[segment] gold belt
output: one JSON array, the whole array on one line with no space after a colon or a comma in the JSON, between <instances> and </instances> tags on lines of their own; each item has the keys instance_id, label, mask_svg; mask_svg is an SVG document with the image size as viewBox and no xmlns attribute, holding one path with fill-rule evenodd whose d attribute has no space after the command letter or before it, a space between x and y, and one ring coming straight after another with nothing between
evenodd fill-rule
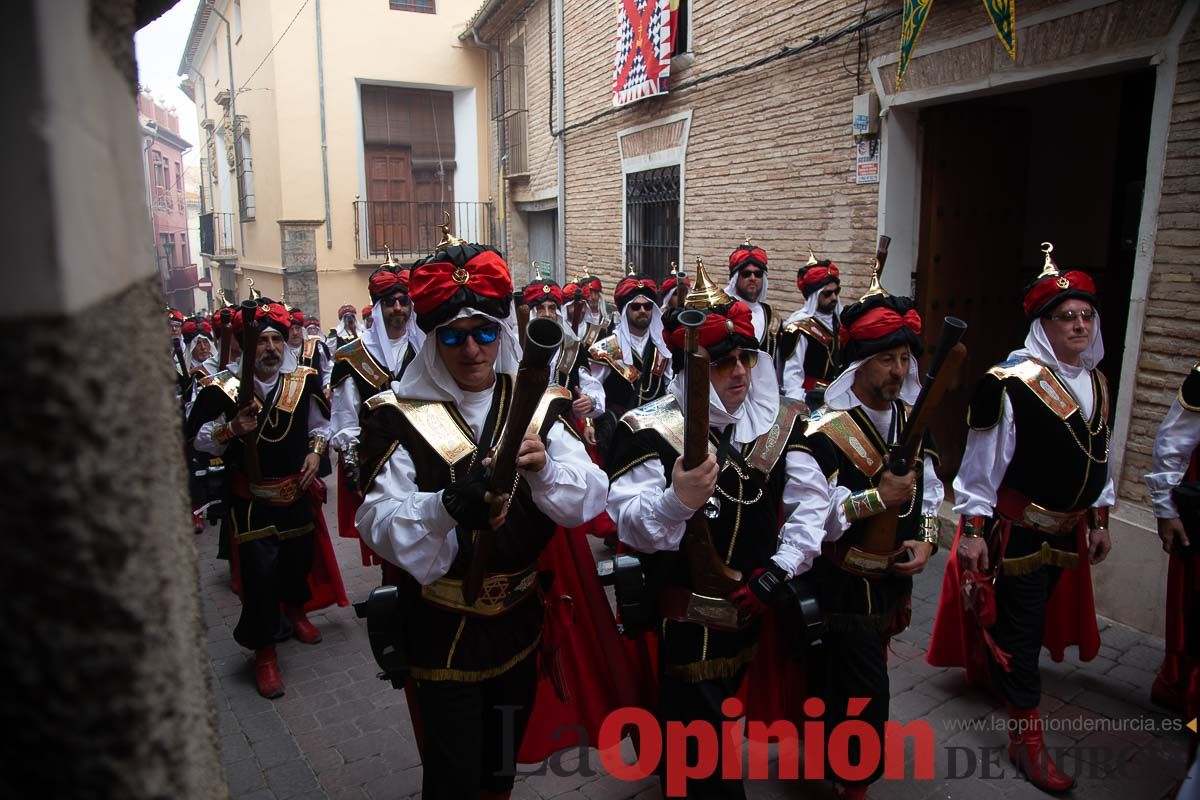
<instances>
[{"instance_id":1,"label":"gold belt","mask_svg":"<svg viewBox=\"0 0 1200 800\"><path fill-rule=\"evenodd\" d=\"M1050 510L1028 500L1017 492L1002 488L998 496L997 510L1000 514L1014 523L1031 528L1047 535L1064 535L1074 533L1087 512L1083 511L1061 512Z\"/></svg>"},{"instance_id":2,"label":"gold belt","mask_svg":"<svg viewBox=\"0 0 1200 800\"><path fill-rule=\"evenodd\" d=\"M522 571L510 574L490 573L485 576L479 596L473 605L465 603L462 590L463 580L443 577L422 588L422 598L432 604L479 616L495 616L505 613L523 600L534 590L537 580L537 566L532 566Z\"/></svg>"}]
</instances>

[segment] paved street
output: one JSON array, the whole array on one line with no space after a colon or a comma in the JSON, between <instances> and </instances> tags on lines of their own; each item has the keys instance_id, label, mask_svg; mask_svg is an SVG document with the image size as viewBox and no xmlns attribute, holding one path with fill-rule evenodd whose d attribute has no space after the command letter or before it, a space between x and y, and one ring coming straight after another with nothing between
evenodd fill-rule
<instances>
[{"instance_id":1,"label":"paved street","mask_svg":"<svg viewBox=\"0 0 1200 800\"><path fill-rule=\"evenodd\" d=\"M223 761L231 797L240 800L307 798L386 800L420 796L421 770L403 695L378 679L363 625L349 608L334 608L313 616L325 639L313 647L290 641L277 648L287 694L274 702L259 697L254 687L251 656L230 638L239 613L239 600L230 589L227 563L216 561L217 533L212 527L196 539L200 552L204 615L213 682L217 698ZM1086 665L1071 658L1056 665L1043 654L1045 696L1041 711L1065 730L1046 734L1050 746L1067 750L1059 765L1077 772L1076 798L1168 798L1184 772L1189 731L1147 732L1142 728L1171 719L1149 705L1149 687L1162 656L1163 642L1103 620L1101 656ZM1047 798L1017 778L1005 758L991 754L992 767L985 769L987 750L1006 741L1002 730L962 730L964 721L980 720L982 726L1004 716L988 696L965 687L961 672L928 667L922 657L931 629L945 556L943 551L916 584L912 627L891 644L892 717L898 720L928 719L937 738L935 780L877 783L870 796L879 800L919 800L925 798ZM591 767L562 778L554 773L521 777L512 796L517 800L659 797L656 781L628 784L604 774L593 757ZM362 568L356 542L335 536L334 540L349 598L360 600L378 583L378 568ZM829 784L768 781L750 784L750 798L833 798ZM334 498L331 493L325 516L334 531ZM948 779L970 771L972 777Z\"/></svg>"}]
</instances>

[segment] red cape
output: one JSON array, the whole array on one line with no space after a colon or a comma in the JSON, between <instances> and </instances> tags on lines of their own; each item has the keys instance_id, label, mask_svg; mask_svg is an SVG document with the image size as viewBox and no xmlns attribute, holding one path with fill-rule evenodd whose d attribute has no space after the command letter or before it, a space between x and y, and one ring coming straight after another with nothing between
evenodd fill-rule
<instances>
[{"instance_id":1,"label":"red cape","mask_svg":"<svg viewBox=\"0 0 1200 800\"><path fill-rule=\"evenodd\" d=\"M322 508L326 498L326 488L324 482L318 478L310 486L309 495L314 523L314 552L313 563L308 576L308 583L312 598L305 604L304 611L311 612L335 605L342 607L349 605ZM232 590L241 597L239 549L236 544L232 545L230 562Z\"/></svg>"},{"instance_id":2,"label":"red cape","mask_svg":"<svg viewBox=\"0 0 1200 800\"><path fill-rule=\"evenodd\" d=\"M339 453L336 471L337 477L337 517L339 537L359 539L362 565L366 567L383 564L383 560L362 541L355 525L355 516L364 498L347 478L344 471L342 458Z\"/></svg>"},{"instance_id":3,"label":"red cape","mask_svg":"<svg viewBox=\"0 0 1200 800\"><path fill-rule=\"evenodd\" d=\"M1080 660L1089 661L1098 654L1100 644L1088 558L1085 525L1081 525L1077 533L1078 565L1073 569L1064 569L1048 601L1042 642L1056 662L1062 662L1066 646L1078 646ZM961 588L962 580L957 558L957 550L961 532L961 524L956 533L943 579L942 592L926 659L931 665L945 667L965 667L969 681L986 685L990 684L986 649L976 617L964 611Z\"/></svg>"}]
</instances>

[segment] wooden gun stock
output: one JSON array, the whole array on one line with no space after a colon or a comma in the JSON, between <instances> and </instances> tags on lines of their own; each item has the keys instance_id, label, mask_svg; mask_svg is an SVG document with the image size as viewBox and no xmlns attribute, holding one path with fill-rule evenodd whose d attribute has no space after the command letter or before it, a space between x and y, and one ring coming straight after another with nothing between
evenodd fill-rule
<instances>
[{"instance_id":1,"label":"wooden gun stock","mask_svg":"<svg viewBox=\"0 0 1200 800\"><path fill-rule=\"evenodd\" d=\"M926 430L958 373L967 353L965 346L960 341L967 327L960 319L947 316L944 321L939 342L919 395L908 418L902 440L893 450L887 468L895 474L902 475L907 473L920 456ZM862 549L875 554L885 554L894 551L900 510L888 510L868 520Z\"/></svg>"},{"instance_id":2,"label":"wooden gun stock","mask_svg":"<svg viewBox=\"0 0 1200 800\"><path fill-rule=\"evenodd\" d=\"M492 456L489 488L493 497L489 516L494 517L503 512L515 487L517 476L517 454L539 404L549 385L550 363L562 343L563 329L557 321L544 318L530 320L527 330L527 345L523 351L514 386L508 415L501 433L501 439ZM495 531L481 529L477 534L474 554L463 583L463 595L466 603L473 605L479 596L494 540Z\"/></svg>"},{"instance_id":3,"label":"wooden gun stock","mask_svg":"<svg viewBox=\"0 0 1200 800\"><path fill-rule=\"evenodd\" d=\"M699 330L705 318L704 312L689 308L679 314L679 323L685 327L685 372L686 380L685 431L683 465L685 470L695 469L709 456L709 420L710 364L707 351L699 345ZM693 593L711 597L726 598L742 584L742 573L727 566L715 549L703 508L695 512L687 524L683 548L688 561Z\"/></svg>"},{"instance_id":4,"label":"wooden gun stock","mask_svg":"<svg viewBox=\"0 0 1200 800\"><path fill-rule=\"evenodd\" d=\"M241 346L242 351L237 400L237 412L251 406L256 402L254 394L255 363L260 327L256 317L257 305L254 301L247 300L242 302L240 309L243 325ZM257 450L258 426L242 436L243 448L243 465L249 481L253 483L261 482L261 472Z\"/></svg>"}]
</instances>

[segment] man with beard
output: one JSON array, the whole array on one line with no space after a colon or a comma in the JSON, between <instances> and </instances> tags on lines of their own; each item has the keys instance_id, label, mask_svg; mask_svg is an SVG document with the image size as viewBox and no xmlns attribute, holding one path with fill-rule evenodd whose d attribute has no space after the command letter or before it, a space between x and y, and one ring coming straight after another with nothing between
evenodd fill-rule
<instances>
[{"instance_id":1,"label":"man with beard","mask_svg":"<svg viewBox=\"0 0 1200 800\"><path fill-rule=\"evenodd\" d=\"M357 326L357 319L355 307L351 304L344 304L337 311L339 321L336 327L330 331L326 343L331 352L335 352L343 346L353 341L359 337L359 332Z\"/></svg>"},{"instance_id":2,"label":"man with beard","mask_svg":"<svg viewBox=\"0 0 1200 800\"><path fill-rule=\"evenodd\" d=\"M1152 472L1145 476L1157 520L1158 534L1170 559L1167 580L1166 655L1151 690L1151 701L1183 715L1183 719L1193 719L1200 715L1200 540L1200 507L1198 494L1200 475L1200 366L1198 362L1187 375L1158 430L1153 451ZM1191 748L1192 759L1196 756L1197 744L1193 737Z\"/></svg>"},{"instance_id":3,"label":"man with beard","mask_svg":"<svg viewBox=\"0 0 1200 800\"><path fill-rule=\"evenodd\" d=\"M663 395L672 375L669 350L663 338L662 314L657 304L657 288L655 282L646 275L636 275L631 272L616 285L615 298L619 316L615 332L592 345L588 352L590 367L588 377L581 377L582 391L593 400L594 406L590 413L595 422L597 440L602 463L606 460L618 419L625 413Z\"/></svg>"},{"instance_id":4,"label":"man with beard","mask_svg":"<svg viewBox=\"0 0 1200 800\"><path fill-rule=\"evenodd\" d=\"M772 328L775 320L771 306L764 300L767 294L767 253L761 248L753 246L747 238L743 244L738 246L731 254L728 261L730 280L725 290L727 294L746 303L752 313L756 338L759 344L759 350L774 358L777 332Z\"/></svg>"},{"instance_id":5,"label":"man with beard","mask_svg":"<svg viewBox=\"0 0 1200 800\"><path fill-rule=\"evenodd\" d=\"M344 538L359 538L353 520L361 501L358 447L362 404L400 379L413 360L424 338L411 311L409 291L410 270L392 260L389 253L389 260L369 276L369 290L373 303L368 317L381 322L364 331L362 338L355 339L338 350L331 380L333 391L332 413L334 434L330 444L340 452L338 507L339 533ZM365 567L380 562L360 540L362 561Z\"/></svg>"},{"instance_id":6,"label":"man with beard","mask_svg":"<svg viewBox=\"0 0 1200 800\"><path fill-rule=\"evenodd\" d=\"M725 720L721 702L737 694L759 642L762 615L774 601L777 586L794 575L797 568L799 519L809 516L809 529L821 529L828 504L828 486L800 484L807 455L799 451L802 423L798 404L780 400L771 363L757 351L749 308L713 286L701 267L686 306L706 312L698 341L710 357L709 438L716 453L694 469L684 469L680 447L685 435L686 375L677 372L665 396L625 413L619 425L608 470L612 477L607 508L625 545L652 556L644 561L658 591L660 676L658 714L662 724L704 721L718 729ZM718 601L737 622L730 628L692 614L688 603L706 587L697 585L681 546L689 520L699 512L705 515L718 560L745 576L741 586ZM723 780L720 762L711 778L688 782L686 797L745 797L741 780ZM673 354L683 354L685 333L675 312L667 315L667 335ZM696 752L686 755L687 764L696 764Z\"/></svg>"},{"instance_id":7,"label":"man with beard","mask_svg":"<svg viewBox=\"0 0 1200 800\"><path fill-rule=\"evenodd\" d=\"M809 694L825 700L824 729L828 734L844 721L855 697L869 701L857 718L870 724L883 744L890 697L886 658L888 641L908 626L913 575L922 572L938 544L938 513L945 491L933 468L937 457L927 436L916 462L904 475L896 475L887 466L892 447L901 442L920 386L916 361L921 353L921 319L909 298L886 295L875 282L866 296L843 312L848 369L827 388L823 405L809 418L802 447L808 455L803 482L814 492L821 487L832 493L827 515L811 526L808 517L791 563L798 574L810 569L827 629L823 647L811 651L807 669ZM877 557L864 550L870 517L887 511L900 511L890 555ZM851 782L835 774L846 798L866 798L867 786L881 775L884 758L881 752L877 768L865 779ZM850 745L849 764L862 763L857 740Z\"/></svg>"},{"instance_id":8,"label":"man with beard","mask_svg":"<svg viewBox=\"0 0 1200 800\"><path fill-rule=\"evenodd\" d=\"M315 369L297 366L285 340L292 321L284 306L263 300L255 312L261 328L256 350L241 357L254 359L254 403L237 410L238 378L225 372L198 394L189 424L197 451L224 457L232 473L229 516L241 588L242 612L234 631L235 641L254 652L257 689L262 696L275 699L284 693L274 644L293 636L304 643L319 643L322 634L307 618L303 607L312 597L308 579L314 556L314 505L309 498L330 433L327 407ZM247 473L246 447L256 448L259 476Z\"/></svg>"},{"instance_id":9,"label":"man with beard","mask_svg":"<svg viewBox=\"0 0 1200 800\"><path fill-rule=\"evenodd\" d=\"M603 511L606 483L603 473L591 463L576 435L560 420L567 404L550 389L517 453L518 478L501 511L493 513L487 479L488 453L496 446L507 419L519 354L510 271L498 252L493 249L447 237L436 253L413 272L411 290L418 325L428 337L396 390L369 399L363 412L362 451L366 498L355 520L363 537L387 562L388 582L399 586L402 648L411 678L408 689L423 765L423 798L507 798L516 772L511 759L520 748L537 694L538 654L545 619L536 562L558 526L573 528ZM483 535L494 536L495 548L486 568L483 593L468 604L463 583Z\"/></svg>"},{"instance_id":10,"label":"man with beard","mask_svg":"<svg viewBox=\"0 0 1200 800\"><path fill-rule=\"evenodd\" d=\"M943 581L942 594L927 660L938 666L966 666L968 679L989 683L1006 700L1010 719L1008 756L1035 786L1049 792L1066 791L1075 781L1060 771L1046 752L1038 706L1042 696L1038 661L1043 644L1059 662L1067 645L1077 644L1081 661L1094 659L1100 646L1092 597L1090 566L1102 562L1109 553L1108 510L1116 498L1108 466L1110 413L1106 380L1098 368L1103 352L1093 279L1081 271L1059 272L1046 242L1044 271L1024 291L1023 308L1031 326L1024 347L1011 353L1006 361L991 368L978 383L968 411L969 430L962 463L954 482L955 510L962 518ZM963 608L963 581L987 588L972 595L989 601Z\"/></svg>"},{"instance_id":11,"label":"man with beard","mask_svg":"<svg viewBox=\"0 0 1200 800\"><path fill-rule=\"evenodd\" d=\"M790 316L784 325L779 340L778 360L783 364L781 391L785 396L807 401L808 393L816 389L823 390L837 376L838 366L836 357L838 345L835 339L836 318L839 306L840 280L838 267L828 260L818 260L811 253L808 263L798 271L796 282L805 299L805 305Z\"/></svg>"}]
</instances>

